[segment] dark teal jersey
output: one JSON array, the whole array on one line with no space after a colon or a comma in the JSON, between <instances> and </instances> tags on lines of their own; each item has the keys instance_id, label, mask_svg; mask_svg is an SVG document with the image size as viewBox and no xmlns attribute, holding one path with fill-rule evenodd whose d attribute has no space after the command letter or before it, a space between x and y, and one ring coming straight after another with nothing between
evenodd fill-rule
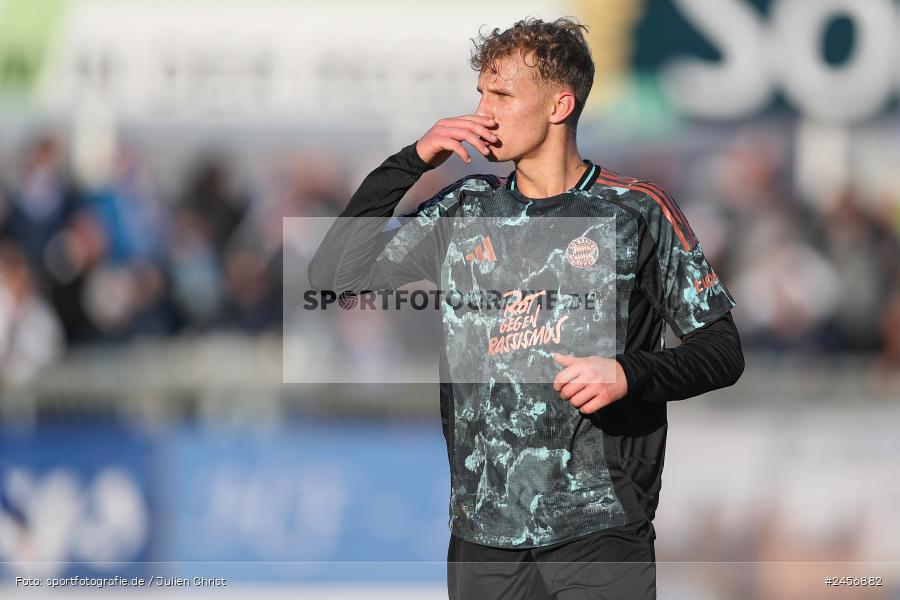
<instances>
[{"instance_id":1,"label":"dark teal jersey","mask_svg":"<svg viewBox=\"0 0 900 600\"><path fill-rule=\"evenodd\" d=\"M650 389L636 376L646 356L665 349L665 322L682 338L727 315L736 303L705 258L702 248L677 204L658 186L619 175L587 161L585 174L571 190L549 198L531 201L518 191L514 173L509 177L471 176L454 183L411 213L392 220L384 228L384 246L368 264L366 277L344 277L362 288L397 287L417 280L430 280L445 292L501 297L495 306L442 303L441 409L451 468L450 526L454 534L478 544L507 548L543 546L654 516L660 490L667 424L665 401L642 401L637 392ZM554 353L618 357L629 376L629 396L592 414L584 415L552 388L553 376L562 369L552 358ZM389 215L385 207L366 214ZM406 162L416 162L409 147Z\"/></svg>"}]
</instances>

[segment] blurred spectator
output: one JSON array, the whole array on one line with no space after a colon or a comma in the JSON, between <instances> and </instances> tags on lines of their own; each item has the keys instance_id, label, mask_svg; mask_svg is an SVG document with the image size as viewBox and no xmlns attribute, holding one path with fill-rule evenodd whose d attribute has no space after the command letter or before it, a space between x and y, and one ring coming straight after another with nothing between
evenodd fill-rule
<instances>
[{"instance_id":1,"label":"blurred spectator","mask_svg":"<svg viewBox=\"0 0 900 600\"><path fill-rule=\"evenodd\" d=\"M876 365L883 370L900 372L900 290L887 301L885 309L879 320L880 332L883 341Z\"/></svg>"},{"instance_id":2,"label":"blurred spectator","mask_svg":"<svg viewBox=\"0 0 900 600\"><path fill-rule=\"evenodd\" d=\"M163 257L166 218L165 209L157 196L152 182L138 156L132 148L121 148L115 160L111 181L91 194L90 205L108 238L107 259L114 264L157 261Z\"/></svg>"},{"instance_id":3,"label":"blurred spectator","mask_svg":"<svg viewBox=\"0 0 900 600\"><path fill-rule=\"evenodd\" d=\"M181 325L203 329L211 325L222 305L224 292L222 278L222 270L208 222L202 215L187 206L176 210L171 228L168 267L170 272L173 300L181 318Z\"/></svg>"},{"instance_id":4,"label":"blurred spectator","mask_svg":"<svg viewBox=\"0 0 900 600\"><path fill-rule=\"evenodd\" d=\"M838 296L839 280L836 272L820 252L807 244L778 238L774 244L760 245L757 256L733 282L733 291L737 297L751 299L744 306L743 313L747 327L742 332L742 338L751 348L776 352L802 352L806 354L823 354L828 348L828 341L825 337L823 324L832 314Z\"/></svg>"},{"instance_id":5,"label":"blurred spectator","mask_svg":"<svg viewBox=\"0 0 900 600\"><path fill-rule=\"evenodd\" d=\"M0 243L0 379L7 384L21 384L34 378L40 371L62 355L63 345L63 334L60 321L49 305L38 293L30 267L22 251L10 241Z\"/></svg>"},{"instance_id":6,"label":"blurred spectator","mask_svg":"<svg viewBox=\"0 0 900 600\"><path fill-rule=\"evenodd\" d=\"M275 289L269 272L263 258L254 252L246 250L237 250L228 254L226 262L225 285L228 293L218 325L245 331L249 333L260 333L280 323L281 312L280 291Z\"/></svg>"},{"instance_id":7,"label":"blurred spectator","mask_svg":"<svg viewBox=\"0 0 900 600\"><path fill-rule=\"evenodd\" d=\"M202 220L213 249L218 256L222 255L230 238L247 211L249 200L238 188L231 172L224 159L216 156L206 156L189 176L188 186L182 205L193 212Z\"/></svg>"},{"instance_id":8,"label":"blurred spectator","mask_svg":"<svg viewBox=\"0 0 900 600\"><path fill-rule=\"evenodd\" d=\"M17 241L31 265L38 287L46 292L49 284L45 277L44 252L49 242L62 228L67 218L77 206L78 194L65 167L60 144L52 134L43 134L32 140L25 151L24 164L7 192L8 204L2 225L3 235Z\"/></svg>"},{"instance_id":9,"label":"blurred spectator","mask_svg":"<svg viewBox=\"0 0 900 600\"><path fill-rule=\"evenodd\" d=\"M880 341L880 316L884 310L891 284L888 267L880 250L884 243L884 233L872 216L866 212L856 196L847 190L825 216L824 245L831 263L835 268L840 286L833 322L835 338L832 350L847 352L873 352L878 349Z\"/></svg>"},{"instance_id":10,"label":"blurred spectator","mask_svg":"<svg viewBox=\"0 0 900 600\"><path fill-rule=\"evenodd\" d=\"M94 321L88 313L84 304L85 289L92 273L102 262L106 249L106 240L103 230L90 212L86 210L80 210L72 216L62 229L48 242L46 254L46 267L51 283L50 299L63 321L68 342L72 344L99 341L103 336Z\"/></svg>"},{"instance_id":11,"label":"blurred spectator","mask_svg":"<svg viewBox=\"0 0 900 600\"><path fill-rule=\"evenodd\" d=\"M127 339L136 334L157 334L170 332L164 299L164 275L160 267L164 256L165 212L155 193L153 185L134 151L125 147L119 150L113 162L110 180L87 195L86 205L97 226L102 230L105 243L102 263L90 274L81 301L92 322L106 339Z\"/></svg>"},{"instance_id":12,"label":"blurred spectator","mask_svg":"<svg viewBox=\"0 0 900 600\"><path fill-rule=\"evenodd\" d=\"M228 249L241 223L248 215L251 201L240 189L225 160L219 156L209 155L202 159L188 176L188 184L171 224L168 263L171 279L173 299L180 318L179 328L204 331L221 324L247 323L254 320L248 314L242 314L242 309L254 294L252 288L260 282L249 282L247 262L231 268L231 281L226 280L227 273ZM241 298L229 301L228 292L241 294ZM250 289L242 289L243 284L248 284Z\"/></svg>"}]
</instances>

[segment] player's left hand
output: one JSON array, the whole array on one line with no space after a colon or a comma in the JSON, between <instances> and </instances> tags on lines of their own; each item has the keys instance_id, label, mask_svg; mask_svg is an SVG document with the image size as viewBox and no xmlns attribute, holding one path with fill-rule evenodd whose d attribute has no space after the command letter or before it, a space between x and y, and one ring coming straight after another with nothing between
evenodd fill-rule
<instances>
[{"instance_id":1,"label":"player's left hand","mask_svg":"<svg viewBox=\"0 0 900 600\"><path fill-rule=\"evenodd\" d=\"M627 381L621 365L614 359L603 358L596 356L578 357L556 353L553 357L557 363L564 367L556 376L553 383L554 389L559 392L562 398L569 401L572 406L579 409L582 414L590 414L622 398L627 393Z\"/></svg>"}]
</instances>

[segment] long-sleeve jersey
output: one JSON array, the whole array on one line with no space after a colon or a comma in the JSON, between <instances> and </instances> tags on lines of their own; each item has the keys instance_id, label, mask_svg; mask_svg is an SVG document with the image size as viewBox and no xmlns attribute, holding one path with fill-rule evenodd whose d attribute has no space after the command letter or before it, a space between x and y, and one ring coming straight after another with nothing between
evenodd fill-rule
<instances>
[{"instance_id":1,"label":"long-sleeve jersey","mask_svg":"<svg viewBox=\"0 0 900 600\"><path fill-rule=\"evenodd\" d=\"M514 171L506 179L490 175L470 175L445 188L410 214L393 217L397 203L430 166L419 158L413 143L389 158L366 178L340 217L369 217L365 219L337 219L309 266L309 280L314 288L342 291L393 289L413 281L430 280L445 290L502 289L524 308L532 329L511 332L507 311L491 314L444 305L440 405L451 470L450 528L457 536L480 544L508 549L550 545L596 531L654 517L659 499L667 428L666 401L687 398L733 384L744 370L740 340L730 313L736 302L709 264L690 225L673 199L655 184L616 174L589 161L579 183L562 194L534 201L519 192ZM624 397L595 413L584 415L552 388L555 352L615 357L622 366L629 389ZM542 296L587 289L597 304L592 310L570 311L521 303L527 292ZM665 323L683 340L678 348L665 348ZM506 320L507 332L497 331L497 322Z\"/></svg>"}]
</instances>

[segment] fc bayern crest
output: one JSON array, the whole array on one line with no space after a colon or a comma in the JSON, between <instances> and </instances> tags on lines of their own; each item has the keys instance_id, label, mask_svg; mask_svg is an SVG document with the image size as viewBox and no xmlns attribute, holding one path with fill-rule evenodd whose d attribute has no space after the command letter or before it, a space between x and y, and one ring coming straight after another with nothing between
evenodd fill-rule
<instances>
[{"instance_id":1,"label":"fc bayern crest","mask_svg":"<svg viewBox=\"0 0 900 600\"><path fill-rule=\"evenodd\" d=\"M599 249L597 245L593 240L584 237L580 237L571 241L566 250L566 258L571 265L577 268L585 268L593 266L597 261L599 254Z\"/></svg>"}]
</instances>

